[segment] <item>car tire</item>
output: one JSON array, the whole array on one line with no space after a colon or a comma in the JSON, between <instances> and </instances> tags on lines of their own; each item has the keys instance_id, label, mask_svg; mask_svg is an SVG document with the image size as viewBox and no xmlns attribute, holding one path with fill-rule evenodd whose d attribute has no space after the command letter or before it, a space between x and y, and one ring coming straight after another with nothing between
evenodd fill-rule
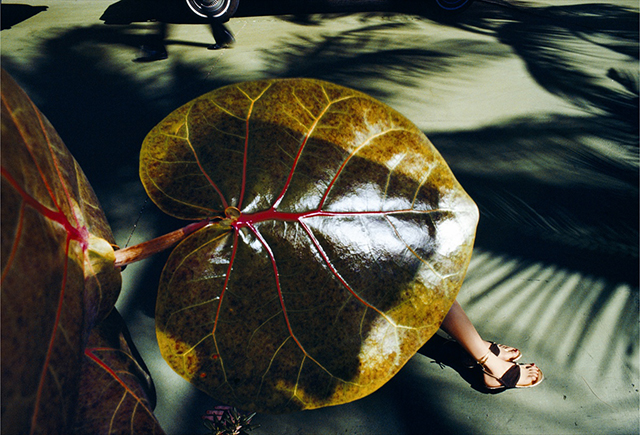
<instances>
[{"instance_id":1,"label":"car tire","mask_svg":"<svg viewBox=\"0 0 640 435\"><path fill-rule=\"evenodd\" d=\"M192 12L201 17L211 19L222 22L225 22L234 15L238 7L239 0L185 0Z\"/></svg>"}]
</instances>

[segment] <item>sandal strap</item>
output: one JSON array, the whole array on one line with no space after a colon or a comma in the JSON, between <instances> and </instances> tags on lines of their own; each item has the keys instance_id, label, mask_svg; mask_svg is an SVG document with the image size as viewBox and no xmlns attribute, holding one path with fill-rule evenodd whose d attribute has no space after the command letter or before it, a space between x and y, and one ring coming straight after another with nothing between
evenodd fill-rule
<instances>
[{"instance_id":1,"label":"sandal strap","mask_svg":"<svg viewBox=\"0 0 640 435\"><path fill-rule=\"evenodd\" d=\"M491 343L489 347L489 349L494 355L499 356L500 352L500 349L497 343L495 342L489 342Z\"/></svg>"},{"instance_id":2,"label":"sandal strap","mask_svg":"<svg viewBox=\"0 0 640 435\"><path fill-rule=\"evenodd\" d=\"M479 365L484 367L487 360L488 360L489 356L492 352L491 350L488 350L481 358L477 360L477 362Z\"/></svg>"},{"instance_id":3,"label":"sandal strap","mask_svg":"<svg viewBox=\"0 0 640 435\"><path fill-rule=\"evenodd\" d=\"M500 378L495 378L506 388L515 388L520 377L521 372L519 364L515 364L509 368Z\"/></svg>"},{"instance_id":4,"label":"sandal strap","mask_svg":"<svg viewBox=\"0 0 640 435\"><path fill-rule=\"evenodd\" d=\"M489 350L497 356L499 356L501 352L502 348L503 349L507 352L513 351L516 355L506 361L514 362L520 358L521 354L521 353L518 349L511 347L505 346L492 341L488 342L490 343Z\"/></svg>"}]
</instances>

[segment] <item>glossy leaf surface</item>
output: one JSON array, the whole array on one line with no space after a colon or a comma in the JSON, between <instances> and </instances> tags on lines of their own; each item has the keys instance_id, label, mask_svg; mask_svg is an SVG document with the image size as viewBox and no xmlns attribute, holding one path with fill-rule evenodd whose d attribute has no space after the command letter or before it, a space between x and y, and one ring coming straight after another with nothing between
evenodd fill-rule
<instances>
[{"instance_id":1,"label":"glossy leaf surface","mask_svg":"<svg viewBox=\"0 0 640 435\"><path fill-rule=\"evenodd\" d=\"M147 369L133 346L125 324L118 312L114 308L109 316L93 329L85 349L79 398L73 433L93 435L100 434L164 434L152 411L154 406L153 402L155 397L154 387Z\"/></svg>"},{"instance_id":2,"label":"glossy leaf surface","mask_svg":"<svg viewBox=\"0 0 640 435\"><path fill-rule=\"evenodd\" d=\"M188 237L171 254L161 278L156 314L157 335L163 356L179 374L221 401L248 410L283 412L344 403L369 394L385 383L435 333L459 291L470 258L478 216L476 207L454 178L445 162L421 131L396 111L362 93L325 82L301 78L243 83L215 90L174 111L148 134L141 153L141 177L147 191L160 208L177 217L198 220L227 215Z\"/></svg>"},{"instance_id":3,"label":"glossy leaf surface","mask_svg":"<svg viewBox=\"0 0 640 435\"><path fill-rule=\"evenodd\" d=\"M120 273L114 266L113 238L103 212L85 176L51 125L9 75L2 71L2 154L1 158L2 190L2 286L1 293L2 339L2 429L8 433L68 433L76 402L84 344L91 328L112 310L120 289Z\"/></svg>"}]
</instances>

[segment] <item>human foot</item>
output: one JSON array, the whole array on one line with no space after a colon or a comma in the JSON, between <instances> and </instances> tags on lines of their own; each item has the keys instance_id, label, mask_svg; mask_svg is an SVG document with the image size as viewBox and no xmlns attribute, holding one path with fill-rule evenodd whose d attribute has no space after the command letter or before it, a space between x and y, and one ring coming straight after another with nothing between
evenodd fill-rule
<instances>
[{"instance_id":1,"label":"human foot","mask_svg":"<svg viewBox=\"0 0 640 435\"><path fill-rule=\"evenodd\" d=\"M516 348L493 342L485 341L487 348L495 355L500 359L509 362L514 362L520 359L521 355L521 351Z\"/></svg>"},{"instance_id":2,"label":"human foot","mask_svg":"<svg viewBox=\"0 0 640 435\"><path fill-rule=\"evenodd\" d=\"M487 349L497 357L504 361L510 362L514 362L521 358L521 352L516 348L504 345L489 341L483 341ZM477 362L472 356L467 354L464 359L464 363L467 367L472 368L476 366Z\"/></svg>"},{"instance_id":3,"label":"human foot","mask_svg":"<svg viewBox=\"0 0 640 435\"><path fill-rule=\"evenodd\" d=\"M544 378L543 374L535 364L517 364L509 361L505 361L493 354L490 350L477 362L482 366L484 373L484 379L486 387L491 390L515 388L525 388L537 386Z\"/></svg>"}]
</instances>

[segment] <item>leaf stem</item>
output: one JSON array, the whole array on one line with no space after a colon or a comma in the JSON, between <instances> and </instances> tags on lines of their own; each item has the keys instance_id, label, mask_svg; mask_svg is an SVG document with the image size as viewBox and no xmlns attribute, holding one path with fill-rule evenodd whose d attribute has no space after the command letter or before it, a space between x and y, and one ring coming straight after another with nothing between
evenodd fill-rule
<instances>
[{"instance_id":1,"label":"leaf stem","mask_svg":"<svg viewBox=\"0 0 640 435\"><path fill-rule=\"evenodd\" d=\"M165 250L173 246L194 232L210 224L212 221L208 219L190 224L182 228L151 240L129 247L115 251L115 267L120 268L132 263L142 260L150 256Z\"/></svg>"}]
</instances>

